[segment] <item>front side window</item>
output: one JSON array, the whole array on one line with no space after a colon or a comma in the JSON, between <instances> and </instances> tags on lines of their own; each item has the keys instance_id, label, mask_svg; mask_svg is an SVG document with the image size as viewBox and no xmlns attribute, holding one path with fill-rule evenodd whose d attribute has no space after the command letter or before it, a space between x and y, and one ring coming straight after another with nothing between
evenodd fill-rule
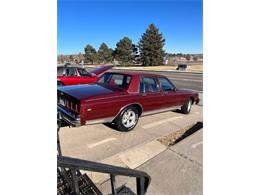
<instances>
[{"instance_id":1,"label":"front side window","mask_svg":"<svg viewBox=\"0 0 260 195\"><path fill-rule=\"evenodd\" d=\"M151 77L144 77L141 79L140 86L140 92L143 93L150 93L148 92L152 93L160 91L159 90L158 88L156 79Z\"/></svg>"},{"instance_id":2,"label":"front side window","mask_svg":"<svg viewBox=\"0 0 260 195\"><path fill-rule=\"evenodd\" d=\"M77 76L76 68L67 68L67 72L66 70L67 73L67 76Z\"/></svg>"},{"instance_id":3,"label":"front side window","mask_svg":"<svg viewBox=\"0 0 260 195\"><path fill-rule=\"evenodd\" d=\"M174 86L172 85L168 79L161 77L159 77L159 81L162 89L164 91L172 91L174 88Z\"/></svg>"}]
</instances>

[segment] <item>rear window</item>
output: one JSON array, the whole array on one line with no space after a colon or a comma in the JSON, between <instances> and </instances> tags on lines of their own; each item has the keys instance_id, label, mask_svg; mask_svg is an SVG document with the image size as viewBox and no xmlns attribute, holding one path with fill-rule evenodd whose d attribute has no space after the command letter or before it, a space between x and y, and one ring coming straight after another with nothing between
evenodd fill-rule
<instances>
[{"instance_id":1,"label":"rear window","mask_svg":"<svg viewBox=\"0 0 260 195\"><path fill-rule=\"evenodd\" d=\"M105 84L118 87L126 89L126 87L127 89L130 83L131 77L132 76L122 74L112 73L105 73L105 74L101 76L99 80L96 82L99 84Z\"/></svg>"}]
</instances>

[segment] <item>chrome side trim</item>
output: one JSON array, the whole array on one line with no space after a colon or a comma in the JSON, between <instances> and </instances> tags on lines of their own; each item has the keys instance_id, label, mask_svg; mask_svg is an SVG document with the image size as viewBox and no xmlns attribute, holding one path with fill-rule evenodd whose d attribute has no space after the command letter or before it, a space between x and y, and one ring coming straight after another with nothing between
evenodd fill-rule
<instances>
[{"instance_id":1,"label":"chrome side trim","mask_svg":"<svg viewBox=\"0 0 260 195\"><path fill-rule=\"evenodd\" d=\"M174 110L181 108L183 106L175 106L173 107L165 108L161 109L157 109L157 110L142 112L144 113L140 116L146 116L155 114Z\"/></svg>"},{"instance_id":2,"label":"chrome side trim","mask_svg":"<svg viewBox=\"0 0 260 195\"><path fill-rule=\"evenodd\" d=\"M137 104L141 106L141 107L143 111L143 107L138 103L132 103L127 105L126 105L120 109L120 110L116 116L115 117L111 117L98 119L90 120L86 121L85 125L90 125L106 123L110 123L114 121L114 120L122 110L128 106L135 104ZM151 115L155 114L169 111L181 108L181 106L176 106L172 107L166 108L154 110L153 111L143 112L140 117Z\"/></svg>"},{"instance_id":3,"label":"chrome side trim","mask_svg":"<svg viewBox=\"0 0 260 195\"><path fill-rule=\"evenodd\" d=\"M98 119L97 119L86 121L85 125L92 125L97 124L108 123L112 122L114 118L112 117L108 117L110 118Z\"/></svg>"}]
</instances>

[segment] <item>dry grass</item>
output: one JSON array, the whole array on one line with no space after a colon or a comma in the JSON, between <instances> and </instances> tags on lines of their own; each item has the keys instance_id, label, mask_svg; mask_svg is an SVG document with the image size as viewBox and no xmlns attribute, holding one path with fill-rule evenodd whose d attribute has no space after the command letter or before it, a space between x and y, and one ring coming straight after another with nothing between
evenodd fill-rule
<instances>
[{"instance_id":1,"label":"dry grass","mask_svg":"<svg viewBox=\"0 0 260 195\"><path fill-rule=\"evenodd\" d=\"M190 71L199 72L203 72L203 65L201 64L199 65L192 65L188 66L187 70Z\"/></svg>"},{"instance_id":2,"label":"dry grass","mask_svg":"<svg viewBox=\"0 0 260 195\"><path fill-rule=\"evenodd\" d=\"M119 66L115 66L114 69L118 69L133 70L138 70L143 71L141 70L154 71L176 71L177 65L165 66L166 65L156 66L147 66L149 67L139 65L131 66L123 66L117 65ZM203 72L203 64L201 63L202 64L188 65L187 70L187 71L194 72ZM95 67L99 65L100 64L97 64L93 65L89 65L86 67Z\"/></svg>"},{"instance_id":3,"label":"dry grass","mask_svg":"<svg viewBox=\"0 0 260 195\"><path fill-rule=\"evenodd\" d=\"M127 69L136 70L146 70L151 71L149 70L154 71L176 71L177 66L176 65L170 66L166 66L162 65L164 66L151 66L147 67L143 66L133 66L123 67L117 66L116 68L120 69L124 69L129 70ZM188 64L187 71L194 72L203 72L203 65L201 64L197 64L199 65L189 65Z\"/></svg>"},{"instance_id":4,"label":"dry grass","mask_svg":"<svg viewBox=\"0 0 260 195\"><path fill-rule=\"evenodd\" d=\"M183 128L168 135L161 138L157 139L158 141L167 146L171 145L173 143L181 137L191 126L188 127L184 128Z\"/></svg>"}]
</instances>

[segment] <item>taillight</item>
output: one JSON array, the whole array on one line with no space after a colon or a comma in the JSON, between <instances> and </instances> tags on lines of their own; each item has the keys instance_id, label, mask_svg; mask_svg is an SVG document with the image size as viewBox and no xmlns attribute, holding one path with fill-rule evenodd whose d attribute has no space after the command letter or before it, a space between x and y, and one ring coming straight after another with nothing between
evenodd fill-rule
<instances>
[{"instance_id":1,"label":"taillight","mask_svg":"<svg viewBox=\"0 0 260 195\"><path fill-rule=\"evenodd\" d=\"M76 103L69 101L68 106L69 109L77 113L79 113L78 107L79 107Z\"/></svg>"},{"instance_id":2,"label":"taillight","mask_svg":"<svg viewBox=\"0 0 260 195\"><path fill-rule=\"evenodd\" d=\"M80 107L80 105L75 102L74 102L63 97L58 97L58 103L63 106L70 110L75 112L78 113L79 113Z\"/></svg>"},{"instance_id":3,"label":"taillight","mask_svg":"<svg viewBox=\"0 0 260 195\"><path fill-rule=\"evenodd\" d=\"M76 103L75 106L75 110L78 114L79 113L78 109L78 105Z\"/></svg>"},{"instance_id":4,"label":"taillight","mask_svg":"<svg viewBox=\"0 0 260 195\"><path fill-rule=\"evenodd\" d=\"M73 106L73 102L70 102L70 109L73 110L74 110Z\"/></svg>"}]
</instances>

